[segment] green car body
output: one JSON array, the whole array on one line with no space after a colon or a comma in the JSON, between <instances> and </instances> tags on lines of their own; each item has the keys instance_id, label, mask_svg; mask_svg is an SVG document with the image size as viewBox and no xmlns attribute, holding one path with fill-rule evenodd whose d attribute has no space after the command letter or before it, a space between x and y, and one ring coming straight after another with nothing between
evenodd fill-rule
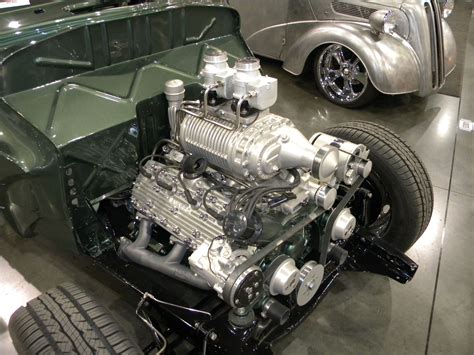
<instances>
[{"instance_id":1,"label":"green car body","mask_svg":"<svg viewBox=\"0 0 474 355\"><path fill-rule=\"evenodd\" d=\"M0 14L0 208L8 221L20 235L29 236L40 232L56 238L58 243L80 249L94 256L111 246L104 223L100 223L96 210L99 202L106 197L131 185L136 177L139 155L139 136L145 134L139 130L136 107L139 102L162 94L165 82L170 79L179 78L187 84L198 83L204 49L210 46L225 50L234 58L246 56L251 53L240 35L238 14L222 1L207 1L201 2L183 1L157 1L140 5L118 6L105 6L99 2L57 2L8 11Z\"/></svg>"}]
</instances>

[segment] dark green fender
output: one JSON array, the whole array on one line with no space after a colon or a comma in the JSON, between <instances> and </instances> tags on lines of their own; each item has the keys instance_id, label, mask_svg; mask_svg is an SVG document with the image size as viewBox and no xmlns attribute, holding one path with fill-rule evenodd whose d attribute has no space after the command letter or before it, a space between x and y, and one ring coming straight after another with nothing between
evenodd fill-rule
<instances>
[{"instance_id":1,"label":"dark green fender","mask_svg":"<svg viewBox=\"0 0 474 355\"><path fill-rule=\"evenodd\" d=\"M105 229L98 221L95 209L99 201L110 194L130 186L136 177L137 169L139 128L136 117L136 106L140 101L162 94L166 80L180 78L187 84L198 83L203 53L207 47L216 47L227 51L233 59L249 55L249 50L240 35L238 14L220 1L207 1L203 3L184 1L159 1L139 5L102 8L84 6L90 3L70 2L57 2L46 5L30 7L0 14L0 208L12 226L22 235L48 234L62 244L80 248L92 255L98 255L111 244Z\"/></svg>"}]
</instances>

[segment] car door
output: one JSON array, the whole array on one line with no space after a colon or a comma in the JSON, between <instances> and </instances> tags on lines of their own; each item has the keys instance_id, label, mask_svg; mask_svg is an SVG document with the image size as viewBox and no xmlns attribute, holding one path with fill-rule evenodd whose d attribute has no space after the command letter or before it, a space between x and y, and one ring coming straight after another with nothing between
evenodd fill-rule
<instances>
[{"instance_id":1,"label":"car door","mask_svg":"<svg viewBox=\"0 0 474 355\"><path fill-rule=\"evenodd\" d=\"M230 5L239 11L241 19L241 32L253 52L260 55L276 59L279 59L284 44L288 12L288 8L290 0L229 0Z\"/></svg>"}]
</instances>

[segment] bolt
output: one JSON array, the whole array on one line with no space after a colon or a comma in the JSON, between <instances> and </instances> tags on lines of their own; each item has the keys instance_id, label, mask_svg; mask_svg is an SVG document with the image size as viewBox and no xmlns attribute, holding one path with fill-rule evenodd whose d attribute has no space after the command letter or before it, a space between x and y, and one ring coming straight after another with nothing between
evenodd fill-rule
<instances>
[{"instance_id":1,"label":"bolt","mask_svg":"<svg viewBox=\"0 0 474 355\"><path fill-rule=\"evenodd\" d=\"M212 341L216 341L218 337L216 333L215 332L211 332L209 335L209 337Z\"/></svg>"},{"instance_id":2,"label":"bolt","mask_svg":"<svg viewBox=\"0 0 474 355\"><path fill-rule=\"evenodd\" d=\"M238 316L243 316L247 314L248 314L248 310L244 307L242 307L234 309L235 314L240 315Z\"/></svg>"}]
</instances>

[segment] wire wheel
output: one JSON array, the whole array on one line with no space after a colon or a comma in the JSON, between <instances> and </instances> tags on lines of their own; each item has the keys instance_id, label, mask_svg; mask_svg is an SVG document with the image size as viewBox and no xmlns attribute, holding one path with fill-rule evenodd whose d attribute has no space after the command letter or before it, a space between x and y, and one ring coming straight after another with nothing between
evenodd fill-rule
<instances>
[{"instance_id":1,"label":"wire wheel","mask_svg":"<svg viewBox=\"0 0 474 355\"><path fill-rule=\"evenodd\" d=\"M366 68L358 57L350 49L338 44L332 44L322 49L316 57L315 66L315 72L317 84L320 90L328 99L337 104L349 107L357 107L366 104L375 97L376 91L370 81Z\"/></svg>"}]
</instances>

